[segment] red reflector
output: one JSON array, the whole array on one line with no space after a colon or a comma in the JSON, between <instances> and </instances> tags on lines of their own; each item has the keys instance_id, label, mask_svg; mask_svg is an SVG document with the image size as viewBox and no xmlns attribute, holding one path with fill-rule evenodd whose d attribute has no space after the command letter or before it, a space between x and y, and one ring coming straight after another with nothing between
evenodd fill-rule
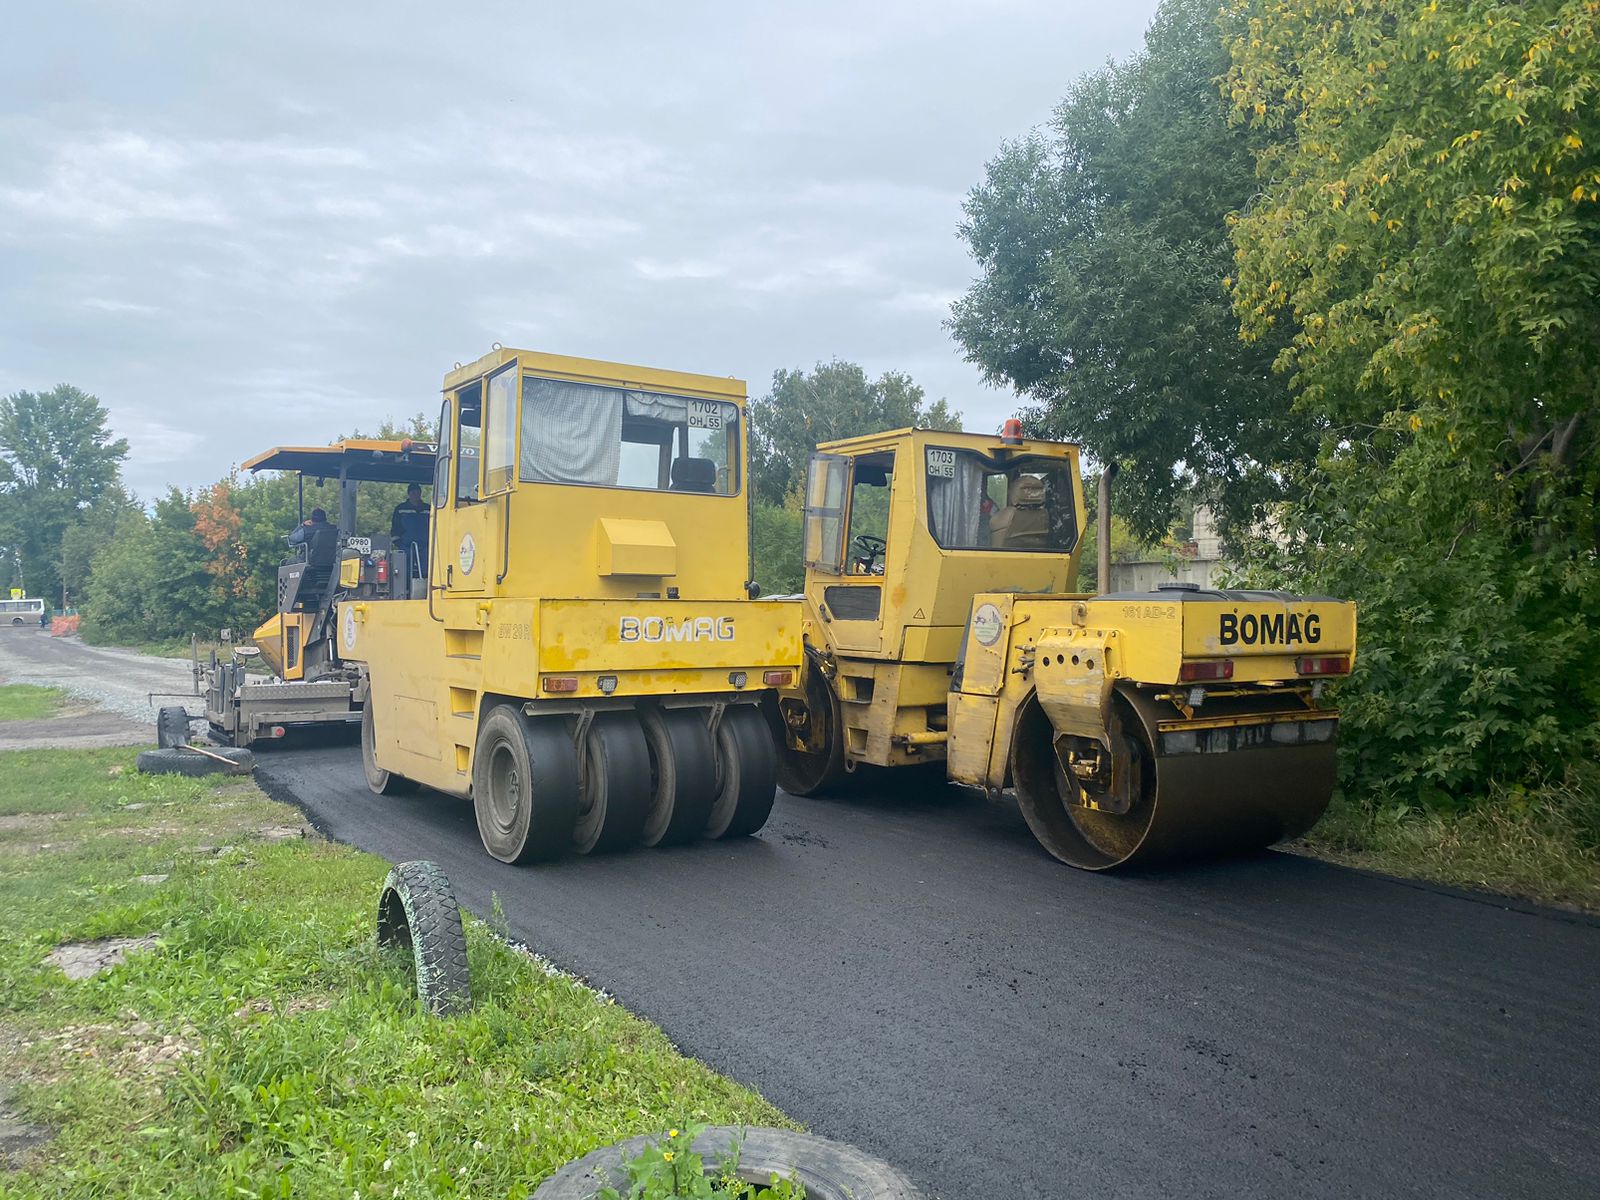
<instances>
[{"instance_id":1,"label":"red reflector","mask_svg":"<svg viewBox=\"0 0 1600 1200\"><path fill-rule=\"evenodd\" d=\"M579 684L578 677L559 677L547 676L542 678L542 687L545 692L558 693L577 692Z\"/></svg>"},{"instance_id":2,"label":"red reflector","mask_svg":"<svg viewBox=\"0 0 1600 1200\"><path fill-rule=\"evenodd\" d=\"M1350 673L1350 658L1344 655L1337 656L1301 657L1298 661L1298 672L1304 676L1333 675L1342 675Z\"/></svg>"},{"instance_id":3,"label":"red reflector","mask_svg":"<svg viewBox=\"0 0 1600 1200\"><path fill-rule=\"evenodd\" d=\"M271 728L271 736L274 738L283 738L286 734L286 730L284 726L276 725Z\"/></svg>"},{"instance_id":4,"label":"red reflector","mask_svg":"<svg viewBox=\"0 0 1600 1200\"><path fill-rule=\"evenodd\" d=\"M765 685L775 687L787 687L792 681L794 672L787 670L768 671L763 674L763 681Z\"/></svg>"},{"instance_id":5,"label":"red reflector","mask_svg":"<svg viewBox=\"0 0 1600 1200\"><path fill-rule=\"evenodd\" d=\"M1224 680L1232 678L1234 665L1231 659L1209 661L1187 662L1180 665L1180 680L1184 682L1192 682L1204 680Z\"/></svg>"}]
</instances>

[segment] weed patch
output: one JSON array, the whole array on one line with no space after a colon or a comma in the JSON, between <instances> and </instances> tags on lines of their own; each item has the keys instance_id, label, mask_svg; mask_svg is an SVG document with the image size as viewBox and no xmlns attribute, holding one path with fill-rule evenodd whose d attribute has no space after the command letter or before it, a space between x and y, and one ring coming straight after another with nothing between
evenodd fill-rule
<instances>
[{"instance_id":1,"label":"weed patch","mask_svg":"<svg viewBox=\"0 0 1600 1200\"><path fill-rule=\"evenodd\" d=\"M0 685L0 721L41 719L50 716L62 706L66 698L65 693L58 689L49 687L23 684Z\"/></svg>"},{"instance_id":2,"label":"weed patch","mask_svg":"<svg viewBox=\"0 0 1600 1200\"><path fill-rule=\"evenodd\" d=\"M1320 858L1390 874L1526 898L1600 913L1600 781L1590 779L1535 794L1505 790L1460 811L1425 809L1401 803L1361 805L1337 796L1325 817L1299 845Z\"/></svg>"}]
</instances>

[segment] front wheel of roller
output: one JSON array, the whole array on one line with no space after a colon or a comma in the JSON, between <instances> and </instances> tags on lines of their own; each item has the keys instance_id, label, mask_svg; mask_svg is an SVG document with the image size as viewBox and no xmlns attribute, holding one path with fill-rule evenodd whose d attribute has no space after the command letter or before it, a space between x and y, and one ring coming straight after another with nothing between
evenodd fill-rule
<instances>
[{"instance_id":1,"label":"front wheel of roller","mask_svg":"<svg viewBox=\"0 0 1600 1200\"><path fill-rule=\"evenodd\" d=\"M705 829L717 791L715 751L704 711L691 709L646 709L639 716L650 754L653 783L652 799L640 840L646 846L681 844L698 838Z\"/></svg>"},{"instance_id":2,"label":"front wheel of roller","mask_svg":"<svg viewBox=\"0 0 1600 1200\"><path fill-rule=\"evenodd\" d=\"M510 865L559 857L570 840L579 805L579 766L576 750L563 722L547 719L530 721L514 706L502 705L493 708L482 721L473 759L472 778L473 805L481 840L491 856Z\"/></svg>"},{"instance_id":3,"label":"front wheel of roller","mask_svg":"<svg viewBox=\"0 0 1600 1200\"><path fill-rule=\"evenodd\" d=\"M718 793L704 834L711 838L731 838L753 834L763 827L771 812L777 788L777 754L770 728L758 710L752 705L738 705L726 709L719 726L716 747Z\"/></svg>"},{"instance_id":4,"label":"front wheel of roller","mask_svg":"<svg viewBox=\"0 0 1600 1200\"><path fill-rule=\"evenodd\" d=\"M583 854L620 850L639 841L652 801L652 780L650 752L638 719L632 712L607 712L596 715L590 724L585 743L585 773L580 807L572 835L573 847Z\"/></svg>"}]
</instances>

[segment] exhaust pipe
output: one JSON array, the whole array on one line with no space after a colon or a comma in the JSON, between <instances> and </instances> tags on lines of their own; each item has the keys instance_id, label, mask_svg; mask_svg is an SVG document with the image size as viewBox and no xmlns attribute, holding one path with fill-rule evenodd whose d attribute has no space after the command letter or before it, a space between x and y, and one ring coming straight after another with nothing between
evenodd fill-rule
<instances>
[{"instance_id":1,"label":"exhaust pipe","mask_svg":"<svg viewBox=\"0 0 1600 1200\"><path fill-rule=\"evenodd\" d=\"M1110 591L1111 549L1111 484L1121 468L1113 461L1103 469L1099 477L1097 519L1097 591L1103 594Z\"/></svg>"}]
</instances>

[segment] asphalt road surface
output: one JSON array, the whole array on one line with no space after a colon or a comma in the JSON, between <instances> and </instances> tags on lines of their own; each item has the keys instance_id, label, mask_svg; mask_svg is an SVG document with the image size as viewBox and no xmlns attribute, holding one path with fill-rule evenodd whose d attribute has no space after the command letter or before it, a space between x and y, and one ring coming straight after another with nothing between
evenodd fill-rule
<instances>
[{"instance_id":1,"label":"asphalt road surface","mask_svg":"<svg viewBox=\"0 0 1600 1200\"><path fill-rule=\"evenodd\" d=\"M265 752L257 774L278 797L297 800L324 831L395 861L426 857L441 863L467 906L483 914L497 896L515 935L663 1027L680 1048L761 1092L816 1132L853 1142L903 1168L933 1195L952 1199L1110 1197L1600 1197L1600 921L1394 881L1282 853L1133 876L1095 876L1060 867L1036 846L1013 807L940 785L886 790L847 802L784 797L757 838L511 869L482 852L469 805L434 793L383 799L365 789L356 746Z\"/></svg>"}]
</instances>

